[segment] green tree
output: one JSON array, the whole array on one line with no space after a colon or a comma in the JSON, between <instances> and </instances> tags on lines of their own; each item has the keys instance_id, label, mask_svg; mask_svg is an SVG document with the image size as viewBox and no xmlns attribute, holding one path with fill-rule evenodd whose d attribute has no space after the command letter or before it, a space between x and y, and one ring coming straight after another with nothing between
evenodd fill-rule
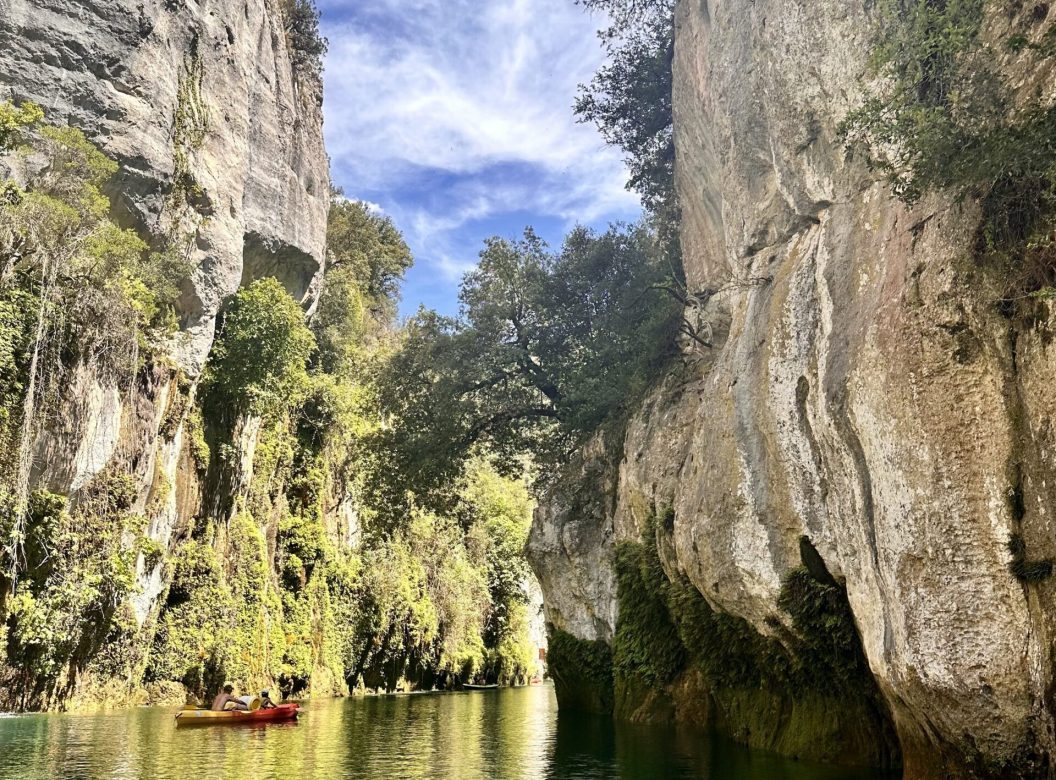
<instances>
[{"instance_id":1,"label":"green tree","mask_svg":"<svg viewBox=\"0 0 1056 780\"><path fill-rule=\"evenodd\" d=\"M293 63L298 72L306 74L318 79L321 75L324 57L328 48L328 40L321 35L319 28L320 14L313 0L285 0L285 29L292 48Z\"/></svg>"},{"instance_id":2,"label":"green tree","mask_svg":"<svg viewBox=\"0 0 1056 780\"><path fill-rule=\"evenodd\" d=\"M581 0L584 7L606 14L612 24L598 34L609 57L589 85L581 85L574 109L579 120L596 124L606 141L624 150L631 175L627 186L640 194L647 209L672 224L678 217L674 189L674 154L672 108L672 67L674 48L674 0Z\"/></svg>"},{"instance_id":3,"label":"green tree","mask_svg":"<svg viewBox=\"0 0 1056 780\"><path fill-rule=\"evenodd\" d=\"M528 640L527 597L525 587L531 575L524 556L534 505L525 479L513 479L501 476L484 459L476 459L469 464L465 478L460 510L472 544L482 547L490 599L490 605L483 629L484 646L489 650L484 672L489 681L507 683L518 677L526 677L533 659L534 649Z\"/></svg>"},{"instance_id":4,"label":"green tree","mask_svg":"<svg viewBox=\"0 0 1056 780\"><path fill-rule=\"evenodd\" d=\"M327 232L327 268L323 291L311 325L319 344L319 360L322 370L332 374L346 372L375 348L380 336L392 326L399 298L399 286L404 274L414 261L409 248L390 218L374 213L365 203L345 198L336 191L331 202Z\"/></svg>"},{"instance_id":5,"label":"green tree","mask_svg":"<svg viewBox=\"0 0 1056 780\"><path fill-rule=\"evenodd\" d=\"M462 309L459 318L446 318L424 310L408 323L400 346L381 378L384 411L392 417L384 445L399 483L424 491L437 490L429 500L446 500L468 453L484 443L505 470L518 470L523 453L531 453L540 464L561 464L567 452L607 420L619 415L649 384L672 353L678 312L675 303L656 291L668 276L656 234L643 225L598 233L582 228L572 231L560 253L552 253L529 229L521 241L488 240L477 268L465 277L460 294ZM399 490L390 488L386 499L399 505Z\"/></svg>"},{"instance_id":6,"label":"green tree","mask_svg":"<svg viewBox=\"0 0 1056 780\"><path fill-rule=\"evenodd\" d=\"M315 345L314 337L304 322L304 312L276 279L264 277L236 293L226 308L207 368L206 385L211 401L231 410L266 415L297 405L306 397L309 387L307 364Z\"/></svg>"}]
</instances>

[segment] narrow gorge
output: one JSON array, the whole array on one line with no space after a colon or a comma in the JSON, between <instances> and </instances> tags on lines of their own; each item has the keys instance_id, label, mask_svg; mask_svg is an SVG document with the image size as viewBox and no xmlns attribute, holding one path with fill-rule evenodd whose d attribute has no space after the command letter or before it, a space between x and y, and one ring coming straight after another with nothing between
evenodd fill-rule
<instances>
[{"instance_id":1,"label":"narrow gorge","mask_svg":"<svg viewBox=\"0 0 1056 780\"><path fill-rule=\"evenodd\" d=\"M545 619L547 671L562 711L611 714L616 720L694 728L796 759L901 772L905 778L1039 778L1056 776L1056 352L1056 10L1018 0L588 0L614 24L601 38L611 59L573 109L624 151L646 214L637 224L573 228L557 251L535 235L490 239L461 282L457 314L398 315L399 288L412 254L393 220L334 187L322 133L324 41L310 0L0 0L0 710L64 710L203 699L227 680L298 697L525 682L538 668L537 622Z\"/></svg>"}]
</instances>

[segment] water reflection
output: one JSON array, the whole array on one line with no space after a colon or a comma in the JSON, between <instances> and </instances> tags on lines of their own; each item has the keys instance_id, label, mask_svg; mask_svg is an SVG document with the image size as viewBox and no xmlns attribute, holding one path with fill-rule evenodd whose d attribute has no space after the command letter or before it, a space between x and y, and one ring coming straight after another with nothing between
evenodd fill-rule
<instances>
[{"instance_id":1,"label":"water reflection","mask_svg":"<svg viewBox=\"0 0 1056 780\"><path fill-rule=\"evenodd\" d=\"M138 780L185 780L189 778L398 778L402 780L475 780L510 779L593 780L663 778L674 780L837 780L863 777L862 773L818 768L748 751L694 732L613 724L610 719L558 714L551 687L470 693L399 696L311 702L299 723L175 730L170 709L142 709L96 716L29 716L0 719L0 777L4 780L128 778Z\"/></svg>"}]
</instances>

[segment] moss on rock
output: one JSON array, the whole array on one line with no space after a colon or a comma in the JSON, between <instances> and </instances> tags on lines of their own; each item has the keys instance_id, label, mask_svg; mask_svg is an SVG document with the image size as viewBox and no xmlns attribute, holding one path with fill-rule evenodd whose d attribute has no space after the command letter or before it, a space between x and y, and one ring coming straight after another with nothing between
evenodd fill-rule
<instances>
[{"instance_id":1,"label":"moss on rock","mask_svg":"<svg viewBox=\"0 0 1056 780\"><path fill-rule=\"evenodd\" d=\"M898 742L881 697L865 661L844 588L830 576L809 541L803 540L803 565L786 574L778 603L786 618L772 617L773 636L764 636L743 619L715 611L692 584L684 579L669 580L661 564L656 543L648 535L641 543L622 542L614 557L620 607L612 653L615 716L636 721L687 721L714 729L751 746L798 757L851 765L894 766L899 763ZM574 665L561 658L564 670L583 667L582 661ZM575 688L566 678L560 685Z\"/></svg>"},{"instance_id":2,"label":"moss on rock","mask_svg":"<svg viewBox=\"0 0 1056 780\"><path fill-rule=\"evenodd\" d=\"M547 656L549 672L555 683L555 692L562 709L584 712L607 713L612 711L614 702L613 663L612 652L608 644L600 640L583 640L550 625Z\"/></svg>"}]
</instances>

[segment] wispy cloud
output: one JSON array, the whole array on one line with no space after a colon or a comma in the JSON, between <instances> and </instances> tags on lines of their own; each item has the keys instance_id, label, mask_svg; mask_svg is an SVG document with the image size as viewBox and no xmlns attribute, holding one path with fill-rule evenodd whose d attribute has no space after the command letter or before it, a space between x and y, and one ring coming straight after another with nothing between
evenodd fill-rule
<instances>
[{"instance_id":1,"label":"wispy cloud","mask_svg":"<svg viewBox=\"0 0 1056 780\"><path fill-rule=\"evenodd\" d=\"M578 84L589 80L603 57L594 32L599 23L570 0L323 0L321 7L330 49L326 65L326 134L336 179L349 196L377 201L407 234L423 271L438 275L449 284L473 261L481 238L504 226L516 231L525 220L568 224L626 217L637 210L636 198L625 191L626 173L618 151L605 146L594 128L576 124L571 109Z\"/></svg>"}]
</instances>

